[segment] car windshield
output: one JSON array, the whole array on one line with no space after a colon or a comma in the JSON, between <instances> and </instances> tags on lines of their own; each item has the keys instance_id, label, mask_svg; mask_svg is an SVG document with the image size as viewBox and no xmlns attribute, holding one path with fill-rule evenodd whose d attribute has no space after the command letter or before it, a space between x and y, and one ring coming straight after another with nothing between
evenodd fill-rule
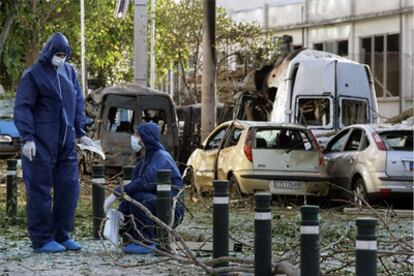
<instances>
[{"instance_id":1,"label":"car windshield","mask_svg":"<svg viewBox=\"0 0 414 276\"><path fill-rule=\"evenodd\" d=\"M0 99L0 118L13 118L13 117L14 99Z\"/></svg>"},{"instance_id":2,"label":"car windshield","mask_svg":"<svg viewBox=\"0 0 414 276\"><path fill-rule=\"evenodd\" d=\"M386 131L388 132L383 132L379 134L389 150L404 151L413 151L413 131Z\"/></svg>"}]
</instances>

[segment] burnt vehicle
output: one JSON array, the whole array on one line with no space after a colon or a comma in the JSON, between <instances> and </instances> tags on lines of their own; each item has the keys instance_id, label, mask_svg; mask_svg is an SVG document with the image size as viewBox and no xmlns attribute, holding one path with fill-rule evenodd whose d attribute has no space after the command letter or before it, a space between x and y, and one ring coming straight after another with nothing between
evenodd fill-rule
<instances>
[{"instance_id":1,"label":"burnt vehicle","mask_svg":"<svg viewBox=\"0 0 414 276\"><path fill-rule=\"evenodd\" d=\"M320 144L325 145L328 140L327 136L333 135L336 131L353 124L378 123L378 108L373 78L368 66L327 52L306 49L302 49L294 52L281 55L272 66L267 66L249 73L238 86L234 95L235 107L234 118L242 120L265 121L280 123L302 124L310 128L317 138Z\"/></svg>"},{"instance_id":2,"label":"burnt vehicle","mask_svg":"<svg viewBox=\"0 0 414 276\"><path fill-rule=\"evenodd\" d=\"M13 113L14 99L1 99L0 102L0 159L8 158L13 156L17 156L19 154L20 146L20 136L16 127L13 121Z\"/></svg>"},{"instance_id":3,"label":"burnt vehicle","mask_svg":"<svg viewBox=\"0 0 414 276\"><path fill-rule=\"evenodd\" d=\"M188 159L192 152L200 146L201 142L201 104L191 104L193 105L180 106L176 108L177 115L178 119L179 133L179 154L178 159L179 163L179 167L182 172L185 167ZM227 121L232 120L232 103L221 104L220 102L217 106L216 118L217 124Z\"/></svg>"},{"instance_id":4,"label":"burnt vehicle","mask_svg":"<svg viewBox=\"0 0 414 276\"><path fill-rule=\"evenodd\" d=\"M161 142L175 159L178 154L178 131L176 114L173 102L169 94L165 93L135 84L128 83L115 86L107 87L101 90L91 93L86 99L86 114L94 120L94 124L88 129L88 135L97 142L98 140L106 157L103 162L106 168L113 168L118 169L126 165L134 165L137 157L135 153L131 150L130 141L131 135L138 124L142 122L153 122L159 125L161 129ZM81 156L80 160L87 164L96 160L91 159L87 160L89 156ZM91 166L86 166L80 169L91 168Z\"/></svg>"}]
</instances>

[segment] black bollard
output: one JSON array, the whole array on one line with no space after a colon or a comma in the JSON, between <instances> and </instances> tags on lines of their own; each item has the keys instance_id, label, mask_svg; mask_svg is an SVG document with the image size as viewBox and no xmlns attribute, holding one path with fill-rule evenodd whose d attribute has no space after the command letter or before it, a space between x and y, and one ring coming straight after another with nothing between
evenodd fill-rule
<instances>
[{"instance_id":1,"label":"black bollard","mask_svg":"<svg viewBox=\"0 0 414 276\"><path fill-rule=\"evenodd\" d=\"M356 276L373 276L377 275L377 242L375 232L375 228L377 224L377 220L373 218L357 218L356 221L357 230L356 245Z\"/></svg>"},{"instance_id":2,"label":"black bollard","mask_svg":"<svg viewBox=\"0 0 414 276\"><path fill-rule=\"evenodd\" d=\"M300 232L301 230L301 275L313 276L320 275L320 251L319 228L319 221L318 217L319 211L319 206L309 205L303 205L301 209L302 218Z\"/></svg>"},{"instance_id":3,"label":"black bollard","mask_svg":"<svg viewBox=\"0 0 414 276\"><path fill-rule=\"evenodd\" d=\"M100 237L100 229L102 221L105 217L105 213L103 207L105 199L105 193L104 188L94 184L98 184L105 185L104 170L104 165L93 165L92 175L93 179L92 180L93 185L92 186L92 198L93 220L93 237L97 239L101 238Z\"/></svg>"},{"instance_id":4,"label":"black bollard","mask_svg":"<svg viewBox=\"0 0 414 276\"><path fill-rule=\"evenodd\" d=\"M228 181L218 180L214 180L213 183L214 190L213 207L213 258L217 258L222 257L229 256L229 197L228 192L229 186ZM223 267L228 266L228 262L225 262L215 265L215 267Z\"/></svg>"},{"instance_id":5,"label":"black bollard","mask_svg":"<svg viewBox=\"0 0 414 276\"><path fill-rule=\"evenodd\" d=\"M123 179L122 180L122 185L125 185L130 183L132 179L133 174L135 167L133 166L124 166L122 170Z\"/></svg>"},{"instance_id":6,"label":"black bollard","mask_svg":"<svg viewBox=\"0 0 414 276\"><path fill-rule=\"evenodd\" d=\"M17 164L17 160L11 159L7 161L7 180L6 203L6 210L7 220L9 224L14 224L16 223L16 219L18 202L18 190L16 178Z\"/></svg>"},{"instance_id":7,"label":"black bollard","mask_svg":"<svg viewBox=\"0 0 414 276\"><path fill-rule=\"evenodd\" d=\"M264 275L262 276L272 275L272 244L271 221L272 217L271 212L271 194L267 192L257 192L255 195L256 206L255 209L255 247L254 251L255 255L254 259L255 261L255 275Z\"/></svg>"},{"instance_id":8,"label":"black bollard","mask_svg":"<svg viewBox=\"0 0 414 276\"><path fill-rule=\"evenodd\" d=\"M169 226L171 216L170 212L171 206L171 170L158 170L157 173L158 182L157 185L157 201L156 216L162 221ZM165 251L169 251L169 236L168 231L157 225L156 230L156 235L158 243L157 244L157 249Z\"/></svg>"}]
</instances>

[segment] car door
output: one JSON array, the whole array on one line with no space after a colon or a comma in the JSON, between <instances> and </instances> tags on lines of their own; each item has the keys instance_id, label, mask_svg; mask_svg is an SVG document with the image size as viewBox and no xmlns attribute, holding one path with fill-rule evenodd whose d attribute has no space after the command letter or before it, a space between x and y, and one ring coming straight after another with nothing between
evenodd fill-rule
<instances>
[{"instance_id":1,"label":"car door","mask_svg":"<svg viewBox=\"0 0 414 276\"><path fill-rule=\"evenodd\" d=\"M333 182L337 185L341 185L341 187L344 183L340 176L342 172L340 167L343 160L344 148L348 139L349 135L351 131L351 127L343 130L333 137L327 146L324 152L324 158L327 163L327 172Z\"/></svg>"},{"instance_id":2,"label":"car door","mask_svg":"<svg viewBox=\"0 0 414 276\"><path fill-rule=\"evenodd\" d=\"M237 170L238 166L242 164L243 152L237 151L238 147L236 147L239 141L244 129L240 126L232 126L229 130L226 136L221 149L218 154L216 167L217 175L217 179L223 180L227 179L228 172L231 171Z\"/></svg>"},{"instance_id":3,"label":"car door","mask_svg":"<svg viewBox=\"0 0 414 276\"><path fill-rule=\"evenodd\" d=\"M195 182L200 186L210 186L214 178L214 166L217 153L228 128L228 123L219 127L210 134L203 145L202 148L197 150L197 154L191 162L192 166L193 166Z\"/></svg>"},{"instance_id":4,"label":"car door","mask_svg":"<svg viewBox=\"0 0 414 276\"><path fill-rule=\"evenodd\" d=\"M344 187L351 190L351 182L353 174L356 164L357 164L362 142L365 134L364 130L360 128L353 128L345 145L342 156L337 160L338 164L337 169L337 173L338 177L342 179Z\"/></svg>"}]
</instances>

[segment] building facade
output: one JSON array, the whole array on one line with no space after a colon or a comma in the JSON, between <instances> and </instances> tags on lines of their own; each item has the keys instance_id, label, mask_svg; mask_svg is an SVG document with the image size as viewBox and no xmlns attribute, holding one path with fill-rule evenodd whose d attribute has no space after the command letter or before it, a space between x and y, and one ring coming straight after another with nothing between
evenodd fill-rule
<instances>
[{"instance_id":1,"label":"building facade","mask_svg":"<svg viewBox=\"0 0 414 276\"><path fill-rule=\"evenodd\" d=\"M237 21L256 22L262 26L265 32L270 33L276 37L287 35L292 36L292 43L294 48L311 48L331 52L370 66L373 74L378 102L380 116L384 119L391 117L413 106L414 89L413 70L413 49L414 45L413 10L413 0L407 0L269 0L251 1L241 0L237 1L225 0L218 0L217 5L227 9L231 18Z\"/></svg>"}]
</instances>

